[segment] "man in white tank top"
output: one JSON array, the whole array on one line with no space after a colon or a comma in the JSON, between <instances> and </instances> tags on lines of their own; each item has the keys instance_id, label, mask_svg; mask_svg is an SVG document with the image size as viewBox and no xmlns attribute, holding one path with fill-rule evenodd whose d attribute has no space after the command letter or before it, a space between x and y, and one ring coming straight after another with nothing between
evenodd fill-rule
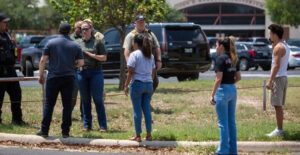
<instances>
[{"instance_id":1,"label":"man in white tank top","mask_svg":"<svg viewBox=\"0 0 300 155\"><path fill-rule=\"evenodd\" d=\"M271 102L272 106L274 106L276 112L277 128L267 135L269 137L282 136L283 134L283 105L285 104L285 100L287 87L287 71L290 49L282 39L283 35L283 29L280 25L274 24L272 24L268 27L270 36L270 40L272 43L273 50L271 74L268 82L266 86L271 92Z\"/></svg>"}]
</instances>

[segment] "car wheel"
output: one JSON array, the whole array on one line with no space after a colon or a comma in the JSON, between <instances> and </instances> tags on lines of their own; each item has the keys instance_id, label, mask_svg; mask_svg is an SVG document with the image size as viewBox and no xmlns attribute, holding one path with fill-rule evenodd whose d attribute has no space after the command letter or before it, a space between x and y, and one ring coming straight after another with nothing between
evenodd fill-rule
<instances>
[{"instance_id":1,"label":"car wheel","mask_svg":"<svg viewBox=\"0 0 300 155\"><path fill-rule=\"evenodd\" d=\"M188 80L188 76L186 75L177 75L177 79L179 82L186 81Z\"/></svg>"},{"instance_id":2,"label":"car wheel","mask_svg":"<svg viewBox=\"0 0 300 155\"><path fill-rule=\"evenodd\" d=\"M271 69L271 65L263 65L260 67L264 70L262 71L269 71Z\"/></svg>"},{"instance_id":3,"label":"car wheel","mask_svg":"<svg viewBox=\"0 0 300 155\"><path fill-rule=\"evenodd\" d=\"M23 68L23 75L26 77L30 77L34 76L33 66L31 61L30 60L26 60L24 65Z\"/></svg>"},{"instance_id":4,"label":"car wheel","mask_svg":"<svg viewBox=\"0 0 300 155\"><path fill-rule=\"evenodd\" d=\"M199 73L194 73L189 75L189 80L194 81L194 80L198 80L199 76Z\"/></svg>"},{"instance_id":5,"label":"car wheel","mask_svg":"<svg viewBox=\"0 0 300 155\"><path fill-rule=\"evenodd\" d=\"M296 68L294 67L290 67L289 63L288 66L288 68L286 69L290 70L294 70Z\"/></svg>"},{"instance_id":6,"label":"car wheel","mask_svg":"<svg viewBox=\"0 0 300 155\"><path fill-rule=\"evenodd\" d=\"M240 60L240 62L239 66L241 71L248 71L249 69L249 64L247 59L243 58Z\"/></svg>"}]
</instances>

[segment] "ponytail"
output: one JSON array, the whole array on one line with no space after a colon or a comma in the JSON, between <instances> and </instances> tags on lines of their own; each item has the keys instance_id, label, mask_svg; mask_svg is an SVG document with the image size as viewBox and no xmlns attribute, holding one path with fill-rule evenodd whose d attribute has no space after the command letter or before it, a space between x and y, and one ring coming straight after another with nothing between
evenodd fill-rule
<instances>
[{"instance_id":1,"label":"ponytail","mask_svg":"<svg viewBox=\"0 0 300 155\"><path fill-rule=\"evenodd\" d=\"M143 55L148 58L150 59L152 54L152 46L153 48L151 40L149 39L150 37L148 33L147 33L145 34L144 35L143 42L142 51Z\"/></svg>"},{"instance_id":2,"label":"ponytail","mask_svg":"<svg viewBox=\"0 0 300 155\"><path fill-rule=\"evenodd\" d=\"M235 66L237 65L238 59L237 53L235 45L235 37L233 36L229 36L230 44L230 51L229 49L230 53L230 55L229 53L232 63L232 65Z\"/></svg>"}]
</instances>

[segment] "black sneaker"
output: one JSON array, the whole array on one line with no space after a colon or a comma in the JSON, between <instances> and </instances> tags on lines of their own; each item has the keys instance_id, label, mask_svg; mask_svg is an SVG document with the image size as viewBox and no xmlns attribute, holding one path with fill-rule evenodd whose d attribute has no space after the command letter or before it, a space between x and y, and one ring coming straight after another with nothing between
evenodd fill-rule
<instances>
[{"instance_id":1,"label":"black sneaker","mask_svg":"<svg viewBox=\"0 0 300 155\"><path fill-rule=\"evenodd\" d=\"M70 137L69 133L63 133L62 136L63 138L67 138Z\"/></svg>"},{"instance_id":2,"label":"black sneaker","mask_svg":"<svg viewBox=\"0 0 300 155\"><path fill-rule=\"evenodd\" d=\"M35 134L44 138L47 138L48 137L48 133L43 132L43 131L40 130Z\"/></svg>"},{"instance_id":3,"label":"black sneaker","mask_svg":"<svg viewBox=\"0 0 300 155\"><path fill-rule=\"evenodd\" d=\"M12 120L11 124L15 125L22 126L28 125L29 124L22 120Z\"/></svg>"}]
</instances>

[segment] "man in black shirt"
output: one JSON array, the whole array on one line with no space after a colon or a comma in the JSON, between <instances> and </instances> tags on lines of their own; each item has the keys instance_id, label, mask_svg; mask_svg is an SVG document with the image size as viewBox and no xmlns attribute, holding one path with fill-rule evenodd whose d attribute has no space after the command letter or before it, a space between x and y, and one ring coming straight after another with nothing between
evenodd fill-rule
<instances>
[{"instance_id":1,"label":"man in black shirt","mask_svg":"<svg viewBox=\"0 0 300 155\"><path fill-rule=\"evenodd\" d=\"M14 67L15 63L15 55L14 51L15 49L15 45L10 36L7 32L8 28L8 23L10 19L5 14L1 13L0 14L0 76L1 78L6 77L17 77L17 74ZM0 124L2 121L1 116L2 112L1 110L4 98L5 91L9 94L11 103L12 119L12 123L18 125L22 125L26 123L22 120L21 99L21 90L19 82L0 82Z\"/></svg>"}]
</instances>

